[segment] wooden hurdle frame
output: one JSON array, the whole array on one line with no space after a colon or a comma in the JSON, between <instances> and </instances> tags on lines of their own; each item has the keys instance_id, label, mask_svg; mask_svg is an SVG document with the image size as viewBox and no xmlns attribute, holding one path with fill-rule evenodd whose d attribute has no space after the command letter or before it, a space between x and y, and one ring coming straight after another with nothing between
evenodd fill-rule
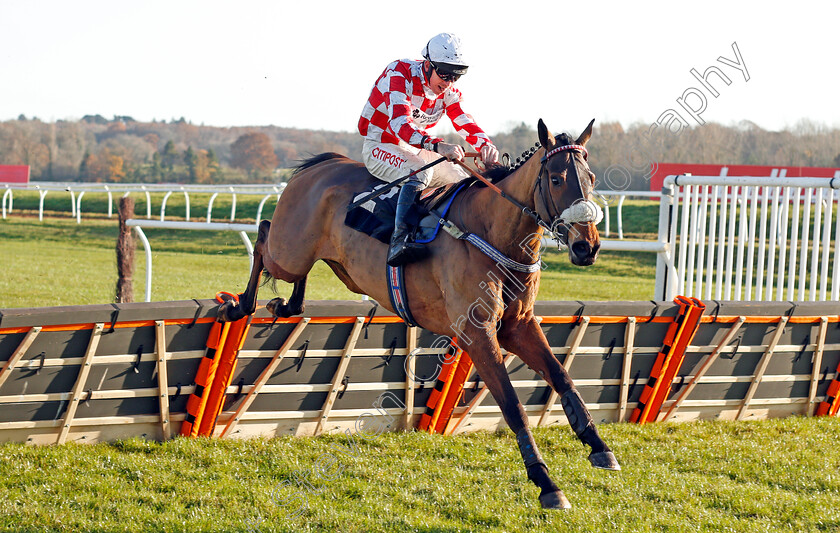
<instances>
[{"instance_id":1,"label":"wooden hurdle frame","mask_svg":"<svg viewBox=\"0 0 840 533\"><path fill-rule=\"evenodd\" d=\"M106 441L135 436L163 440L176 436L185 417L186 398L196 390L192 380L205 350L205 342L218 305L213 300L0 310L0 440L41 444ZM286 435L314 435L355 429L359 416L393 417L401 429L414 428L436 379L432 374L442 349L433 347L437 336L419 328L409 328L397 317L363 302L309 302L306 316L274 320L262 308L252 317L213 435L226 438ZM658 421L686 421L702 419L747 419L813 414L835 376L840 362L840 319L836 302L710 303L658 415ZM638 401L666 331L678 312L672 302L539 302L536 311L554 352L566 365L597 423L625 422ZM533 426L567 424L556 394L514 355L505 353L505 364ZM453 434L505 426L498 409L480 378L472 371L445 432ZM383 407L377 403L387 393L400 400Z\"/></svg>"}]
</instances>

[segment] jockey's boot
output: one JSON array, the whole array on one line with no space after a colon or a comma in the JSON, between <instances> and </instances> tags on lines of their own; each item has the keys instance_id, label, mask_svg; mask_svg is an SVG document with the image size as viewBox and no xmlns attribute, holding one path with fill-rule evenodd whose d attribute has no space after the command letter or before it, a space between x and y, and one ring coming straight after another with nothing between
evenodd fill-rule
<instances>
[{"instance_id":1,"label":"jockey's boot","mask_svg":"<svg viewBox=\"0 0 840 533\"><path fill-rule=\"evenodd\" d=\"M424 249L423 245L411 241L410 228L406 220L407 214L424 187L422 182L409 180L402 185L398 197L395 220L395 230L392 236L388 253L387 264L394 267L400 266L420 257Z\"/></svg>"}]
</instances>

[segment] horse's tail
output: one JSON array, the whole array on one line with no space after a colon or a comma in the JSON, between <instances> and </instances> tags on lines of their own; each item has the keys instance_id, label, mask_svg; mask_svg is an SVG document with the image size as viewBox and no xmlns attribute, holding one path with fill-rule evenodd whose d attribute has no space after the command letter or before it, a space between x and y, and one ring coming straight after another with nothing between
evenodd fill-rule
<instances>
[{"instance_id":1,"label":"horse's tail","mask_svg":"<svg viewBox=\"0 0 840 533\"><path fill-rule=\"evenodd\" d=\"M272 291L275 293L277 292L276 285L276 278L273 277L265 267L262 272L262 279L261 286L269 285Z\"/></svg>"}]
</instances>

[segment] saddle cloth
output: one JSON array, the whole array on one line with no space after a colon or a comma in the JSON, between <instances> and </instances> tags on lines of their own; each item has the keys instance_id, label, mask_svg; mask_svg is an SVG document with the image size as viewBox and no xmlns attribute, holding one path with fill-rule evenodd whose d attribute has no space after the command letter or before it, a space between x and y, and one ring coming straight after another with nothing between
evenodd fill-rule
<instances>
[{"instance_id":1,"label":"saddle cloth","mask_svg":"<svg viewBox=\"0 0 840 533\"><path fill-rule=\"evenodd\" d=\"M419 202L408 213L406 222L414 228L415 242L423 244L428 243L435 239L441 226L441 218L445 218L454 199L459 192L467 188L474 180L470 179L458 183L424 191ZM395 227L394 221L399 188L394 186L389 191L348 211L344 221L346 225L388 244ZM410 326L417 326L409 307L404 275L404 266L394 267L386 265L386 275L392 309ZM383 183L355 195L351 203L355 202L371 192L383 187L392 187L387 183ZM433 210L438 214L429 214Z\"/></svg>"},{"instance_id":2,"label":"saddle cloth","mask_svg":"<svg viewBox=\"0 0 840 533\"><path fill-rule=\"evenodd\" d=\"M458 183L424 191L419 202L412 207L407 216L407 223L415 229L415 242L425 244L435 239L440 230L440 221L438 216L430 214L431 209L436 210L441 216L445 217L456 195L475 180L465 180ZM395 227L394 223L399 187L393 187L389 191L348 211L345 218L346 225L388 244ZM384 187L391 187L390 183L380 183L367 190L356 193L351 202L355 202L371 192Z\"/></svg>"}]
</instances>

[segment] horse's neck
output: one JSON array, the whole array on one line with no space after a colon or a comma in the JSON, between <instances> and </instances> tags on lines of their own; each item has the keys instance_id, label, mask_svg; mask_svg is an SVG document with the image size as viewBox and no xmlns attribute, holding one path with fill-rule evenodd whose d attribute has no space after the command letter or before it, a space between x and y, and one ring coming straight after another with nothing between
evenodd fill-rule
<instances>
[{"instance_id":1,"label":"horse's neck","mask_svg":"<svg viewBox=\"0 0 840 533\"><path fill-rule=\"evenodd\" d=\"M524 214L517 206L489 188L482 188L476 196L470 211L475 210L484 214L480 216L467 216L481 223L484 234L482 237L510 258L530 265L536 260L543 231L530 216ZM533 191L540 165L539 151L513 173L497 184L506 195L523 205L533 210L534 206Z\"/></svg>"}]
</instances>

